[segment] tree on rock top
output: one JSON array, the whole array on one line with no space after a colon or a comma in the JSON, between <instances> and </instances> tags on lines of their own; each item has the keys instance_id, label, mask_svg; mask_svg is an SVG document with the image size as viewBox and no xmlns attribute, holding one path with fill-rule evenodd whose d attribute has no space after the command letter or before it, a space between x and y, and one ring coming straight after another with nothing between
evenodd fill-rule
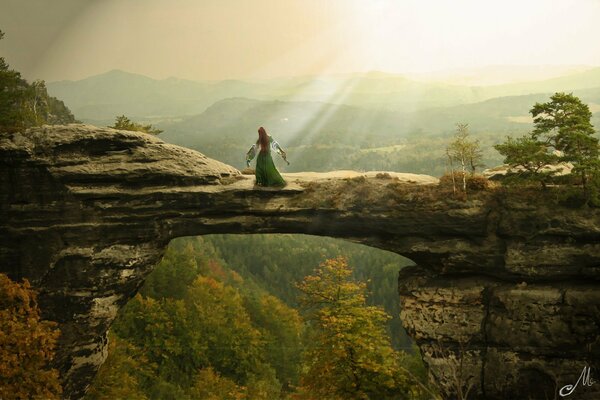
<instances>
[{"instance_id":1,"label":"tree on rock top","mask_svg":"<svg viewBox=\"0 0 600 400\"><path fill-rule=\"evenodd\" d=\"M589 173L593 170L593 161L597 161L599 153L598 138L594 137L595 131L591 121L592 114L588 106L573 94L555 93L547 103L536 103L530 111L534 119L535 128L532 133L533 138L539 140L562 153L561 161L572 162L580 175L582 185L586 190Z\"/></svg>"},{"instance_id":2,"label":"tree on rock top","mask_svg":"<svg viewBox=\"0 0 600 400\"><path fill-rule=\"evenodd\" d=\"M598 138L594 136L595 131L591 121L592 114L588 106L571 93L555 93L548 102L535 104L530 111L534 120L534 130L529 134L521 138L513 139L509 137L506 142L494 146L505 158L505 162L512 167L521 167L528 173L529 177L539 181L545 186L549 179L557 171L545 169L546 165L561 162L568 162L573 164L573 173L577 176L582 187L587 200L591 200L600 185L600 163L599 159L600 151Z\"/></svg>"}]
</instances>

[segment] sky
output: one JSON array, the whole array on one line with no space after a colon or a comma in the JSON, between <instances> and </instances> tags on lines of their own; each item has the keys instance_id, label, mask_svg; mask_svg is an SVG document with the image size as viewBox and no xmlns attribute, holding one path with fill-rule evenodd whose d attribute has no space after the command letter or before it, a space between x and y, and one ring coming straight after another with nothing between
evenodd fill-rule
<instances>
[{"instance_id":1,"label":"sky","mask_svg":"<svg viewBox=\"0 0 600 400\"><path fill-rule=\"evenodd\" d=\"M441 70L475 68L493 65L600 65L600 0L549 1L545 0L283 0L0 0L0 28L6 35L0 43L0 53L13 68L21 72L27 79L76 80L115 69L119 69L160 79L170 77L197 80L252 79L374 71L397 73L424 73Z\"/></svg>"}]
</instances>

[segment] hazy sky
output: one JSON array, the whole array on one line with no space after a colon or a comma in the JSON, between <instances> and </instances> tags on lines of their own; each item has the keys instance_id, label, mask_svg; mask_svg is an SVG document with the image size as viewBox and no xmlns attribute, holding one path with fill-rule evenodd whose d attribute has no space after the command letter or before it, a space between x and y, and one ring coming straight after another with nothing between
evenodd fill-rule
<instances>
[{"instance_id":1,"label":"hazy sky","mask_svg":"<svg viewBox=\"0 0 600 400\"><path fill-rule=\"evenodd\" d=\"M511 64L521 65L570 64L600 65L600 0L414 0L91 0L0 0L0 27L7 35L0 43L0 51L12 67L22 72L27 79L41 78L49 81L81 78L115 69L121 69L158 78L173 76L197 80L237 78L264 78L313 74L379 70L400 73Z\"/></svg>"}]
</instances>

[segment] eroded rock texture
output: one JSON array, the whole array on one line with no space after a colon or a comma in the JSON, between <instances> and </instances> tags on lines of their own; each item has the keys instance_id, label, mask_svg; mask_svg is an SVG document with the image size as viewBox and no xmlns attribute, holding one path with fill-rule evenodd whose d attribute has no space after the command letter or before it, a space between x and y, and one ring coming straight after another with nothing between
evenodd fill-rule
<instances>
[{"instance_id":1,"label":"eroded rock texture","mask_svg":"<svg viewBox=\"0 0 600 400\"><path fill-rule=\"evenodd\" d=\"M254 189L252 177L241 176L237 170L194 151L171 145L149 135L78 125L35 128L26 132L0 135L0 238L0 268L14 279L27 278L40 290L40 302L45 318L58 321L62 332L56 365L61 371L66 397L79 398L106 357L106 333L117 312L137 291L173 237L218 233L302 233L343 238L403 254L418 265L401 271L400 288L403 322L422 350L423 356L446 398L457 398L457 392L471 386L469 398L553 398L561 386L575 383L584 366L593 366L598 381L600 370L600 211L591 209L561 209L544 202L529 203L504 198L496 193L483 193L463 203L437 192L434 178L407 174L348 178L338 175L291 174L286 177L290 183L283 189ZM580 384L574 391L581 398L599 398L600 383L585 388Z\"/></svg>"}]
</instances>

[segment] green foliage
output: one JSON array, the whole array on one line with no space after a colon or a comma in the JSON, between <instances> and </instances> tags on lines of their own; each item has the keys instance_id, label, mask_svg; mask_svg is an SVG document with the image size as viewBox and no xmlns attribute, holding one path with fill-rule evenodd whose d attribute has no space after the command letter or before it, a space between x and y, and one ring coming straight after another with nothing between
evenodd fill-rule
<instances>
[{"instance_id":1,"label":"green foliage","mask_svg":"<svg viewBox=\"0 0 600 400\"><path fill-rule=\"evenodd\" d=\"M60 332L56 327L56 323L41 320L35 293L26 279L22 284L14 282L4 274L0 274L0 399L27 399L32 398L59 399L62 391L57 370L49 368L48 364L52 360Z\"/></svg>"},{"instance_id":2,"label":"green foliage","mask_svg":"<svg viewBox=\"0 0 600 400\"><path fill-rule=\"evenodd\" d=\"M446 151L451 165L457 163L462 167L463 171L467 169L469 170L471 174L474 174L477 168L481 167L482 155L479 140L471 138L468 125L464 123L458 123L456 126L456 131L453 140L448 146Z\"/></svg>"},{"instance_id":3,"label":"green foliage","mask_svg":"<svg viewBox=\"0 0 600 400\"><path fill-rule=\"evenodd\" d=\"M4 58L0 57L0 131L6 131L11 132L25 129L29 127L45 124L63 124L75 122L74 116L62 101L48 95L44 80L37 80L30 84L22 78L19 72L10 69ZM0 40L5 34L0 31Z\"/></svg>"},{"instance_id":4,"label":"green foliage","mask_svg":"<svg viewBox=\"0 0 600 400\"><path fill-rule=\"evenodd\" d=\"M194 345L199 347L199 356L208 358L216 369L224 375L245 383L249 381L251 372L261 369L264 342L259 331L254 327L249 315L245 310L242 297L238 290L230 286L226 286L212 278L198 277L189 288L186 299L186 307L191 313L188 319L190 323L189 328L194 331Z\"/></svg>"},{"instance_id":5,"label":"green foliage","mask_svg":"<svg viewBox=\"0 0 600 400\"><path fill-rule=\"evenodd\" d=\"M544 187L549 179L555 174L555 170L543 170L546 165L557 163L560 159L556 154L549 152L547 145L532 135L528 135L515 139L508 137L504 143L493 146L499 153L505 157L504 162L510 165L511 169L517 168L517 181L535 181L541 183Z\"/></svg>"},{"instance_id":6,"label":"green foliage","mask_svg":"<svg viewBox=\"0 0 600 400\"><path fill-rule=\"evenodd\" d=\"M592 114L587 105L581 102L581 100L572 94L560 93L556 93L550 97L549 102L535 104L530 111L533 116L535 127L532 133L534 138L544 138L547 143L555 149L564 152L566 156L579 151L576 144L583 137L589 137L595 133L593 126L590 121Z\"/></svg>"},{"instance_id":7,"label":"green foliage","mask_svg":"<svg viewBox=\"0 0 600 400\"><path fill-rule=\"evenodd\" d=\"M192 397L196 399L211 400L239 400L247 398L244 388L239 386L231 379L222 376L211 367L200 370L191 392Z\"/></svg>"},{"instance_id":8,"label":"green foliage","mask_svg":"<svg viewBox=\"0 0 600 400\"><path fill-rule=\"evenodd\" d=\"M263 339L266 360L276 372L277 379L282 385L284 391L289 391L297 384L299 376L300 352L304 330L304 322L296 310L285 305L282 301L271 295L256 293L245 298L245 306L251 319L259 330Z\"/></svg>"},{"instance_id":9,"label":"green foliage","mask_svg":"<svg viewBox=\"0 0 600 400\"><path fill-rule=\"evenodd\" d=\"M141 350L125 340L112 333L109 336L109 356L105 362L100 368L93 384L86 394L86 399L91 400L109 400L118 399L147 400L148 396L142 391L142 381L151 379L157 366L149 363L147 358Z\"/></svg>"},{"instance_id":10,"label":"green foliage","mask_svg":"<svg viewBox=\"0 0 600 400\"><path fill-rule=\"evenodd\" d=\"M190 242L189 244L176 247L170 244L158 268L149 275L144 284L140 292L142 295L157 299L169 298L180 299L185 295L187 288L199 274L201 266L197 263L205 260L200 252L200 257L196 257L197 251Z\"/></svg>"},{"instance_id":11,"label":"green foliage","mask_svg":"<svg viewBox=\"0 0 600 400\"><path fill-rule=\"evenodd\" d=\"M400 268L413 264L412 261L396 254L342 240L304 235L266 234L262 235L210 235L202 238L216 249L219 257L238 272L246 279L245 284L250 285L254 282L292 307L298 307L298 293L294 283L301 280L312 272L314 265L318 265L324 259L346 256L351 264L357 266L353 270L354 277L367 282L369 294L367 300L369 304L383 306L387 313L393 316L388 325L394 348L411 349L411 341L403 329L399 316L400 312L397 294L397 276Z\"/></svg>"},{"instance_id":12,"label":"green foliage","mask_svg":"<svg viewBox=\"0 0 600 400\"><path fill-rule=\"evenodd\" d=\"M139 293L121 311L111 329L109 356L86 398L91 399L125 398L172 399L240 399L313 398L317 395L299 391L303 349L314 336L312 324L307 324L295 309L285 303L296 304L297 291L288 293L284 284L302 279L309 271L305 260L320 260L325 255L347 251L354 259L361 260L368 266L355 272L355 276L372 277L376 284L368 283L376 293L364 297L365 304L388 302L399 315L396 284L398 265L406 261L396 255L340 241L297 235L216 235L207 237L179 238L170 244L162 260ZM417 350L411 355L392 351L398 365L418 377L412 381L425 381L425 372ZM275 292L284 294L285 302L274 296ZM387 336L389 327L384 322L381 328ZM229 257L225 261L220 255L229 253ZM236 265L237 273L228 265Z\"/></svg>"},{"instance_id":13,"label":"green foliage","mask_svg":"<svg viewBox=\"0 0 600 400\"><path fill-rule=\"evenodd\" d=\"M587 191L587 183L589 174L597 170L600 151L598 143L598 138L594 137L595 131L591 121L592 114L588 106L572 94L555 93L549 102L543 103L536 103L530 112L534 118L535 128L532 135L536 138L542 137L548 145L562 153L561 161L571 162L575 166L573 173L580 175L583 188Z\"/></svg>"},{"instance_id":14,"label":"green foliage","mask_svg":"<svg viewBox=\"0 0 600 400\"><path fill-rule=\"evenodd\" d=\"M467 190L467 170L469 170L469 174L473 175L477 168L481 166L482 157L482 153L478 139L471 139L469 132L468 124L462 123L456 124L456 132L453 139L446 148L446 154L448 163L450 167L450 175L452 179L452 186L455 193L459 182L463 193L466 194ZM456 173L455 168L458 168L460 175L460 181L455 180Z\"/></svg>"},{"instance_id":15,"label":"green foliage","mask_svg":"<svg viewBox=\"0 0 600 400\"><path fill-rule=\"evenodd\" d=\"M162 130L155 128L150 124L146 125L140 124L132 121L124 115L116 117L114 125L108 127L115 129L133 131L138 131L156 135L161 134Z\"/></svg>"},{"instance_id":16,"label":"green foliage","mask_svg":"<svg viewBox=\"0 0 600 400\"><path fill-rule=\"evenodd\" d=\"M106 398L113 394L117 398L149 398L172 399L217 398L271 399L280 397L283 381L287 391L297 383L298 365L292 361L299 359L303 323L297 312L275 298L253 288L242 290L245 285L240 275L222 266L211 246L200 238L174 241L142 290L123 309L113 325L112 333L116 343L111 349L108 359L88 395L90 399Z\"/></svg>"},{"instance_id":17,"label":"green foliage","mask_svg":"<svg viewBox=\"0 0 600 400\"><path fill-rule=\"evenodd\" d=\"M584 197L589 201L594 201L595 194L598 190L595 177L598 173L600 166L598 159L600 153L599 140L594 136L595 131L591 122L592 113L587 105L571 93L554 93L548 102L535 104L530 111L533 117L535 127L531 134L515 140L508 138L506 142L495 147L505 158L505 162L512 167L520 167L526 174L521 174L524 178L540 181L544 187L553 173L544 168L545 165L560 162L568 162L573 164L573 174L579 176L584 192Z\"/></svg>"},{"instance_id":18,"label":"green foliage","mask_svg":"<svg viewBox=\"0 0 600 400\"><path fill-rule=\"evenodd\" d=\"M386 321L390 318L380 307L368 306L366 302L366 283L352 280L352 271L344 258L325 260L316 270L314 275L308 276L297 286L303 294L302 304L308 312L307 317L312 324L313 331L307 345L301 382L302 391L318 398L337 399L392 399L411 398L425 394L423 386L411 381L414 377L401 367L401 355L392 348L385 327Z\"/></svg>"}]
</instances>

